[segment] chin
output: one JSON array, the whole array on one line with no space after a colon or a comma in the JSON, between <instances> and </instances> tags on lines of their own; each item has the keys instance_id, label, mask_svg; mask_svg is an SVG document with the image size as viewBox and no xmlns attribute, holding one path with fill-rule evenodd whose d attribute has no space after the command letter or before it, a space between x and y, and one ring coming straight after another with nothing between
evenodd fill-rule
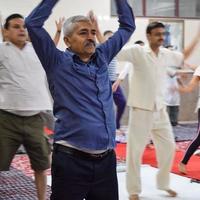
<instances>
[{"instance_id":1,"label":"chin","mask_svg":"<svg viewBox=\"0 0 200 200\"><path fill-rule=\"evenodd\" d=\"M28 39L25 37L23 38L19 38L18 41L23 42L24 42Z\"/></svg>"},{"instance_id":2,"label":"chin","mask_svg":"<svg viewBox=\"0 0 200 200\"><path fill-rule=\"evenodd\" d=\"M91 55L95 53L95 49L89 51L87 51L87 54Z\"/></svg>"},{"instance_id":3,"label":"chin","mask_svg":"<svg viewBox=\"0 0 200 200\"><path fill-rule=\"evenodd\" d=\"M158 42L157 47L159 47L163 46L163 43L159 43Z\"/></svg>"}]
</instances>

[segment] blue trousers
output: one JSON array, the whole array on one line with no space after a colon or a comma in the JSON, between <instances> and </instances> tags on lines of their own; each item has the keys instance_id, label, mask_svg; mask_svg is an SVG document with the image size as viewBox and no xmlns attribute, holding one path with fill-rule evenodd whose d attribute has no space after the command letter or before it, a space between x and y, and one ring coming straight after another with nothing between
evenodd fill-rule
<instances>
[{"instance_id":1,"label":"blue trousers","mask_svg":"<svg viewBox=\"0 0 200 200\"><path fill-rule=\"evenodd\" d=\"M109 152L104 158L96 160L91 160L79 157L62 152L58 151L54 148L52 159L52 191L51 200L113 200L118 200L118 187L116 169L116 156L114 151Z\"/></svg>"},{"instance_id":2,"label":"blue trousers","mask_svg":"<svg viewBox=\"0 0 200 200\"><path fill-rule=\"evenodd\" d=\"M113 92L113 97L116 107L117 111L116 109L116 128L119 129L120 127L120 121L124 112L126 105L126 99L124 95L121 87L119 86L115 92ZM113 81L112 84L114 83Z\"/></svg>"}]
</instances>

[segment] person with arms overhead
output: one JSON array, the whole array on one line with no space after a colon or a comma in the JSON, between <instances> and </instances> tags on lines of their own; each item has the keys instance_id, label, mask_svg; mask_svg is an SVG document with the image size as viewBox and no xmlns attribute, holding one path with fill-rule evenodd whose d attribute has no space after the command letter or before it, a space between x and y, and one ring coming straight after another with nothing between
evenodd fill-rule
<instances>
[{"instance_id":1,"label":"person with arms overhead","mask_svg":"<svg viewBox=\"0 0 200 200\"><path fill-rule=\"evenodd\" d=\"M54 102L54 113L56 118L54 144L52 163L52 191L51 200L100 200L105 199L114 200L118 200L118 191L116 169L116 157L114 152L115 142L115 122L113 106L112 89L108 76L108 65L113 58L127 41L135 30L134 16L131 9L126 0L116 0L120 26L118 30L110 39L96 48L95 38L96 32L89 18L84 16L74 16L67 19L63 26L64 41L67 46L66 52L58 50L49 35L43 27L45 21L51 13L52 9L59 0L43 0L32 12L26 19L26 25L32 42L36 52L46 72L51 92Z\"/></svg>"}]
</instances>

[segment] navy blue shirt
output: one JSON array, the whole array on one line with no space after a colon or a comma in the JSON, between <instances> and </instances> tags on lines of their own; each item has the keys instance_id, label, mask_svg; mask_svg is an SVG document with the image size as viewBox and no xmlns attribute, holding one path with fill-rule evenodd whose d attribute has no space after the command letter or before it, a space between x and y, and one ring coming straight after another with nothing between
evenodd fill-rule
<instances>
[{"instance_id":1,"label":"navy blue shirt","mask_svg":"<svg viewBox=\"0 0 200 200\"><path fill-rule=\"evenodd\" d=\"M26 19L26 25L32 42L36 52L46 72L50 89L54 102L54 112L56 119L57 117L55 128L55 141L64 140L70 144L80 149L99 150L111 149L115 147L115 119L113 105L112 91L111 84L108 77L108 65L113 58L128 40L135 29L135 25L133 13L126 0L116 0L116 3L119 16L119 21L120 25L118 30L111 38L101 45L97 47L95 52L88 63L82 62L76 54L68 50L64 52L56 48L51 38L42 26L43 26L44 22L49 16L57 0L43 0L32 12Z\"/></svg>"}]
</instances>

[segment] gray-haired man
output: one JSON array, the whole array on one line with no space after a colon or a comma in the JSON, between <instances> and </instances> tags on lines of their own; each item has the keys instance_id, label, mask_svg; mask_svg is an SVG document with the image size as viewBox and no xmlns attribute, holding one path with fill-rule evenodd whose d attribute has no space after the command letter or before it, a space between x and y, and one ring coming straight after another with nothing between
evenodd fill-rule
<instances>
[{"instance_id":1,"label":"gray-haired man","mask_svg":"<svg viewBox=\"0 0 200 200\"><path fill-rule=\"evenodd\" d=\"M30 15L26 20L26 25L28 29L31 40L41 62L46 72L50 88L54 101L54 113L56 117L54 148L52 163L52 192L51 199L64 200L64 199L75 200L118 200L118 191L116 171L116 157L114 152L115 142L115 125L111 84L108 77L108 72L107 68L109 63L122 47L128 40L135 29L134 16L126 0L116 0L117 8L119 16L120 27L111 39L96 48L95 43L95 37L96 31L88 18L83 16L77 16L69 18L64 25L64 40L68 48L65 52L58 50L48 34L42 27L44 22L49 16L57 0L43 0L35 10Z\"/></svg>"}]
</instances>

